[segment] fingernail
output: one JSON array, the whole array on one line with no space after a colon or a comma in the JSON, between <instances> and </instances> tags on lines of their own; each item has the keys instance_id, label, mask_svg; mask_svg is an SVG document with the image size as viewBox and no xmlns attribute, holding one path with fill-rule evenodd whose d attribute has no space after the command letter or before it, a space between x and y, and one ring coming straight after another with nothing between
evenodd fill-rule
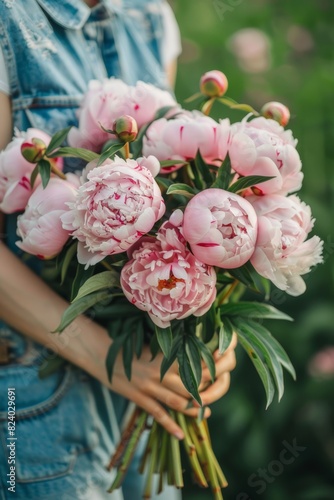
<instances>
[{"instance_id":1,"label":"fingernail","mask_svg":"<svg viewBox=\"0 0 334 500\"><path fill-rule=\"evenodd\" d=\"M184 435L182 431L176 431L175 433L174 431L174 435L178 440L182 440L184 439Z\"/></svg>"}]
</instances>

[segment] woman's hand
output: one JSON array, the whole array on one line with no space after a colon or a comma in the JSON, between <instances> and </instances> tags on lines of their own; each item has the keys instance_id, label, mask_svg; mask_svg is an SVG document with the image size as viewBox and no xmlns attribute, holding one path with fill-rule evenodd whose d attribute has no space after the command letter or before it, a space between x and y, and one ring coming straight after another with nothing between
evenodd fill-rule
<instances>
[{"instance_id":1,"label":"woman's hand","mask_svg":"<svg viewBox=\"0 0 334 500\"><path fill-rule=\"evenodd\" d=\"M160 368L162 355L158 355L152 362L149 348L145 347L142 357L133 361L131 383L126 377L121 359L116 363L111 388L129 399L144 409L172 434L176 435L179 439L183 439L183 433L170 416L163 405L190 416L197 417L199 404L195 403L195 407L189 408L191 397L184 387L178 373L176 362L165 375L162 382L160 382ZM216 381L208 387L211 380L209 370L204 366L202 380L200 387L202 400L204 405L209 405L221 397L228 391L230 383L230 371L234 369L236 363L234 350L236 345L236 335L226 352L220 356L218 350L214 355L216 366ZM207 418L211 412L208 408L204 411Z\"/></svg>"},{"instance_id":2,"label":"woman's hand","mask_svg":"<svg viewBox=\"0 0 334 500\"><path fill-rule=\"evenodd\" d=\"M221 355L217 349L214 354L216 370L216 379L214 383L210 385L211 377L207 367L203 368L202 379L202 383L200 387L200 394L203 404L204 405L208 405L219 399L227 393L230 385L230 372L235 368L236 364L235 348L237 344L237 335L234 333L230 344L227 350Z\"/></svg>"}]
</instances>

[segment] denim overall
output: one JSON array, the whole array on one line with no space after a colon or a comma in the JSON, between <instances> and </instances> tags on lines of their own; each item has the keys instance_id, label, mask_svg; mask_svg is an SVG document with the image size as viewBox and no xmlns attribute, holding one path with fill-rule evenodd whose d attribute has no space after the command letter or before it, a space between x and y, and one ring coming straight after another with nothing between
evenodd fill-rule
<instances>
[{"instance_id":1,"label":"denim overall","mask_svg":"<svg viewBox=\"0 0 334 500\"><path fill-rule=\"evenodd\" d=\"M48 350L16 332L0 320L0 345L10 349L0 359L0 499L35 500L98 500L103 498L133 500L141 498L141 482L135 471L131 471L122 490L110 495L104 495L114 476L104 469L119 437L119 426L127 406L127 400L111 392L80 370L70 365L40 381L37 371L48 355ZM76 123L76 112L89 80L115 76L132 85L139 79L167 88L164 72L161 66L160 46L162 37L161 0L102 0L92 10L80 0L0 0L0 43L4 54L10 81L14 124L20 131L34 126L52 135L55 131ZM7 425L7 388L15 388L16 398L16 480L15 493L8 491L10 443ZM8 216L6 223L6 243L16 254L21 255L16 246L16 216Z\"/></svg>"}]
</instances>

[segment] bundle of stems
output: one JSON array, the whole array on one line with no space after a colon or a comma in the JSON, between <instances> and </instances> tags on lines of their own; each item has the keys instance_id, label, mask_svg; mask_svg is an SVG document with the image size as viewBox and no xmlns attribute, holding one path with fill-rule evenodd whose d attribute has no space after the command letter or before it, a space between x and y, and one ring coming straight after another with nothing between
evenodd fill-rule
<instances>
[{"instance_id":1,"label":"bundle of stems","mask_svg":"<svg viewBox=\"0 0 334 500\"><path fill-rule=\"evenodd\" d=\"M150 429L145 451L142 458L139 469L140 473L146 473L146 479L143 498L148 499L152 497L154 484L153 480L154 474L158 475L157 494L163 490L164 484L172 485L178 488L184 487L181 459L180 442L177 438L170 434L160 425L155 421L150 425L151 417L143 410L137 407L134 411L124 431L120 442L107 468L109 470L117 468L116 476L109 490L110 493L121 486L135 452L141 436L145 430ZM211 487L214 500L223 500L221 489L227 486L227 482L212 448L208 427L207 420L186 416L182 413L168 409L169 413L182 429L185 436L182 442L191 467L195 482L202 487Z\"/></svg>"}]
</instances>

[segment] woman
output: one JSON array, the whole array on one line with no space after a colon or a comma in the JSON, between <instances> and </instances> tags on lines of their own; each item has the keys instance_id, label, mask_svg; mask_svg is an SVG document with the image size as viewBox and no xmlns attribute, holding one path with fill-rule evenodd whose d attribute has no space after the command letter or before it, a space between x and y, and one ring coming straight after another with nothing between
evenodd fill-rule
<instances>
[{"instance_id":1,"label":"woman","mask_svg":"<svg viewBox=\"0 0 334 500\"><path fill-rule=\"evenodd\" d=\"M159 359L149 363L150 353L146 349L140 360L134 360L131 383L125 376L121 360L117 361L111 385L108 380L105 368L105 356L111 341L107 333L102 327L83 316L76 319L60 336L50 333L58 325L67 303L45 284L38 275L23 263L15 243L16 216L2 217L4 242L0 244L0 387L0 419L2 438L0 452L1 498L6 499L13 493L9 479L15 478L15 498L48 499L79 499L122 498L122 492L104 495L113 477L104 470L119 434L119 425L123 418L128 399L150 413L171 433L182 439L184 434L164 409L163 404L189 415L197 415L197 408L186 409L190 398L178 376L176 367L169 371L161 384L159 380ZM55 131L76 123L76 111L89 80L115 76L133 84L140 79L162 86L168 86L166 74L172 84L174 64L162 49L170 44L166 38L173 24L166 3L158 0L31 0L0 0L0 42L4 64L0 73L0 107L1 111L0 134L0 150L11 140L14 126L23 131L32 126L42 129L52 135ZM203 370L202 390L201 395L204 404L210 404L228 391L230 375L235 363L233 346L224 356L216 357L217 380L207 388L210 378L207 369ZM14 387L16 400L15 455L15 477L9 463L10 456L7 414L7 391ZM38 378L38 370L51 349L72 363L43 380ZM141 498L138 475L133 475L123 489L125 499ZM9 89L2 89L7 80Z\"/></svg>"}]
</instances>

